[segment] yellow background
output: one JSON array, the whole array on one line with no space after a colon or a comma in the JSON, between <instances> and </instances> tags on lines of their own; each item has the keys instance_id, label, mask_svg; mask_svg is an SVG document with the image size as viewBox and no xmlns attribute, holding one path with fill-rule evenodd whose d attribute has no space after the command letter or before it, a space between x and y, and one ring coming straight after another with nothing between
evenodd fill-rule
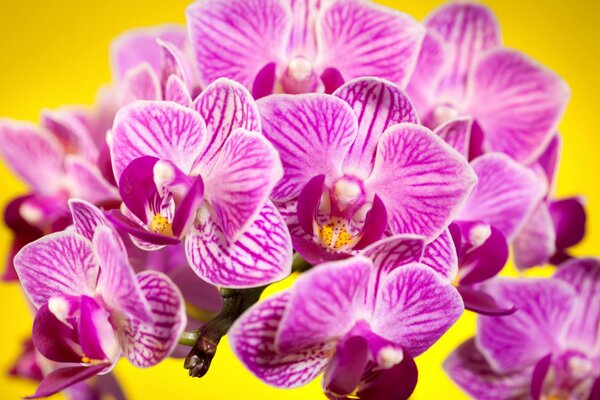
<instances>
[{"instance_id":1,"label":"yellow background","mask_svg":"<svg viewBox=\"0 0 600 400\"><path fill-rule=\"evenodd\" d=\"M36 121L40 109L57 107L64 104L92 103L98 85L109 81L108 46L114 36L127 29L167 22L185 22L184 9L190 0L105 0L101 1L55 0L0 0L0 115ZM599 35L600 7L597 2L589 0L545 0L497 0L485 2L495 10L501 22L505 44L528 53L563 76L572 87L573 97L561 129L565 142L558 191L564 195L583 193L588 197L589 229L587 240L575 250L578 255L597 254L600 247L600 168L598 120L600 113ZM207 377L201 380L188 378L180 360L169 360L151 369L135 369L124 360L119 363L116 371L130 399L176 399L181 398L262 400L269 399L322 399L319 381L293 391L279 391L262 384L245 370L223 343ZM445 376L439 365L451 349L473 333L474 317L467 313L450 332L427 353L419 358L420 378L415 399L457 399L465 397ZM28 336L31 320L17 284L0 284L0 371L6 370L18 354L21 340ZM16 399L32 393L36 385L6 377L0 372L0 399ZM24 192L25 188L0 164L0 205L4 205L13 197ZM401 9L421 19L434 7L442 2L434 0L388 1L380 2ZM9 241L9 233L5 227L0 227L0 254L4 259Z\"/></svg>"}]
</instances>

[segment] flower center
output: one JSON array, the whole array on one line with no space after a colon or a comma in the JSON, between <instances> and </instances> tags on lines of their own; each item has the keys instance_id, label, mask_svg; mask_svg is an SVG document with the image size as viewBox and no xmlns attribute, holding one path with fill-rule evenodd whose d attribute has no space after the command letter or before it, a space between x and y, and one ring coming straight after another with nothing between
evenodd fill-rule
<instances>
[{"instance_id":1,"label":"flower center","mask_svg":"<svg viewBox=\"0 0 600 400\"><path fill-rule=\"evenodd\" d=\"M453 106L449 104L440 104L433 109L431 116L432 121L431 122L432 128L437 127L447 122L455 119L459 117L460 113L458 109Z\"/></svg>"},{"instance_id":2,"label":"flower center","mask_svg":"<svg viewBox=\"0 0 600 400\"><path fill-rule=\"evenodd\" d=\"M150 230L155 233L160 234L166 235L173 236L172 225L168 220L168 219L163 216L159 213L156 213L152 219L150 225Z\"/></svg>"},{"instance_id":3,"label":"flower center","mask_svg":"<svg viewBox=\"0 0 600 400\"><path fill-rule=\"evenodd\" d=\"M292 94L296 94L307 93L316 91L319 85L320 81L314 70L311 62L306 57L298 56L292 59L289 63L281 78L281 82L284 92Z\"/></svg>"},{"instance_id":4,"label":"flower center","mask_svg":"<svg viewBox=\"0 0 600 400\"><path fill-rule=\"evenodd\" d=\"M317 224L315 230L319 244L326 248L337 251L344 250L351 248L355 245L359 238L358 235L350 232L351 228L346 220L339 218L331 218L328 222L320 226Z\"/></svg>"}]
</instances>

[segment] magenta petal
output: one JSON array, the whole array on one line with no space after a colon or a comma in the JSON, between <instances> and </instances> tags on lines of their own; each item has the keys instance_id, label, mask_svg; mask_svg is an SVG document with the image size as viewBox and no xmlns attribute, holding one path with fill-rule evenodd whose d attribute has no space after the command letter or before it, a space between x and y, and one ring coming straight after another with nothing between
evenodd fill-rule
<instances>
[{"instance_id":1,"label":"magenta petal","mask_svg":"<svg viewBox=\"0 0 600 400\"><path fill-rule=\"evenodd\" d=\"M318 175L311 179L303 188L298 198L297 207L297 213L298 223L307 235L313 235L315 217L316 211L324 191L325 175Z\"/></svg>"},{"instance_id":2,"label":"magenta petal","mask_svg":"<svg viewBox=\"0 0 600 400\"><path fill-rule=\"evenodd\" d=\"M60 368L46 375L38 387L34 395L26 397L26 399L34 399L48 397L61 391L79 382L89 379L103 371L106 368L110 366L110 363L103 363L90 366L81 366Z\"/></svg>"},{"instance_id":3,"label":"magenta petal","mask_svg":"<svg viewBox=\"0 0 600 400\"><path fill-rule=\"evenodd\" d=\"M271 202L267 202L256 219L236 242L229 242L217 224L209 217L201 221L190 230L185 242L187 258L191 266L200 278L214 285L233 288L255 287L278 281L288 276L291 270L292 247L288 230L283 219ZM201 212L207 214L207 209Z\"/></svg>"},{"instance_id":4,"label":"magenta petal","mask_svg":"<svg viewBox=\"0 0 600 400\"><path fill-rule=\"evenodd\" d=\"M532 400L539 400L543 392L543 388L545 379L550 368L552 359L552 354L548 354L548 355L539 360L535 366L532 375L530 392Z\"/></svg>"},{"instance_id":5,"label":"magenta petal","mask_svg":"<svg viewBox=\"0 0 600 400\"><path fill-rule=\"evenodd\" d=\"M405 122L418 123L418 118L415 110L407 96L395 85L385 80L374 78L360 78L348 82L333 94L342 99L351 106L358 120L358 133L344 161L344 171L366 177L371 172L375 159L378 142L388 127Z\"/></svg>"},{"instance_id":6,"label":"magenta petal","mask_svg":"<svg viewBox=\"0 0 600 400\"><path fill-rule=\"evenodd\" d=\"M87 129L70 110L63 109L53 111L47 110L43 110L40 117L40 124L48 132L59 140L67 152L79 155L91 162L96 162L98 155L98 149L94 143Z\"/></svg>"},{"instance_id":7,"label":"magenta petal","mask_svg":"<svg viewBox=\"0 0 600 400\"><path fill-rule=\"evenodd\" d=\"M119 198L117 189L104 178L97 166L79 156L73 155L69 155L65 157L65 173L72 186L72 192L69 196L84 199L97 204L105 202L115 201Z\"/></svg>"},{"instance_id":8,"label":"magenta petal","mask_svg":"<svg viewBox=\"0 0 600 400\"><path fill-rule=\"evenodd\" d=\"M512 244L514 261L516 266L520 269L524 269L539 266L545 265L556 251L556 234L552 219L546 201L540 202L527 221Z\"/></svg>"},{"instance_id":9,"label":"magenta petal","mask_svg":"<svg viewBox=\"0 0 600 400\"><path fill-rule=\"evenodd\" d=\"M550 352L560 346L562 336L566 333L568 326L565 322L569 320L575 306L575 290L564 282L552 279L536 279L524 280L497 279L485 283L484 289L493 297L513 304L519 309L514 314L502 317L492 316L481 316L478 321L478 329L477 344L495 370L499 372L512 371L529 366Z\"/></svg>"},{"instance_id":10,"label":"magenta petal","mask_svg":"<svg viewBox=\"0 0 600 400\"><path fill-rule=\"evenodd\" d=\"M87 296L82 296L79 320L79 336L82 350L84 355L93 360L108 360L112 361L118 353L118 343L114 332L109 320L110 314L93 299Z\"/></svg>"},{"instance_id":11,"label":"magenta petal","mask_svg":"<svg viewBox=\"0 0 600 400\"><path fill-rule=\"evenodd\" d=\"M119 192L127 208L144 223L148 223L148 210L155 211L152 207L157 201L159 195L154 181L153 170L154 166L159 161L156 157L144 156L131 161L123 171L119 180Z\"/></svg>"},{"instance_id":12,"label":"magenta petal","mask_svg":"<svg viewBox=\"0 0 600 400\"><path fill-rule=\"evenodd\" d=\"M192 99L189 92L184 83L178 76L172 75L168 78L166 83L164 95L164 100L168 101L172 101L177 103L185 107L192 107Z\"/></svg>"},{"instance_id":13,"label":"magenta petal","mask_svg":"<svg viewBox=\"0 0 600 400\"><path fill-rule=\"evenodd\" d=\"M413 263L418 262L422 258L425 245L424 240L419 237L408 235L396 235L379 240L362 250L361 254L371 259L374 266L371 276L369 284L372 289L366 297L375 297L376 290L380 287L381 281L397 268Z\"/></svg>"},{"instance_id":14,"label":"magenta petal","mask_svg":"<svg viewBox=\"0 0 600 400\"><path fill-rule=\"evenodd\" d=\"M95 230L101 226L113 227L112 226L103 213L91 203L77 199L70 199L68 203L73 219L76 232L91 241L93 239Z\"/></svg>"},{"instance_id":15,"label":"magenta petal","mask_svg":"<svg viewBox=\"0 0 600 400\"><path fill-rule=\"evenodd\" d=\"M239 239L254 222L263 207L276 183L281 179L283 172L277 151L266 138L259 133L239 128L229 135L219 153L212 171L205 175L206 199L212 208L213 214L221 229L228 241L233 242Z\"/></svg>"},{"instance_id":16,"label":"magenta petal","mask_svg":"<svg viewBox=\"0 0 600 400\"><path fill-rule=\"evenodd\" d=\"M32 331L32 338L36 348L43 356L52 361L77 363L81 362L82 354L81 349L76 341L77 337L76 333L69 327L58 319L49 309L48 305L43 305L36 313L33 324Z\"/></svg>"},{"instance_id":17,"label":"magenta petal","mask_svg":"<svg viewBox=\"0 0 600 400\"><path fill-rule=\"evenodd\" d=\"M319 344L318 346L294 353L282 354L276 350L274 340L277 334L278 327L288 305L289 293L284 292L276 294L252 307L239 318L230 329L228 335L233 352L250 371L260 379L272 386L284 388L292 388L301 386L309 382L318 376L326 365L333 351L331 344Z\"/></svg>"},{"instance_id":18,"label":"magenta petal","mask_svg":"<svg viewBox=\"0 0 600 400\"><path fill-rule=\"evenodd\" d=\"M473 286L459 284L457 289L463 300L466 309L483 315L496 316L501 316L513 314L518 309L513 305L499 302L489 294L484 291Z\"/></svg>"},{"instance_id":19,"label":"magenta petal","mask_svg":"<svg viewBox=\"0 0 600 400\"><path fill-rule=\"evenodd\" d=\"M336 67L347 80L367 76L377 76L388 80L405 88L416 63L424 33L423 27L416 21L407 15L395 10L366 2L343 0L336 0L325 4L317 19L317 41L320 51L318 59L322 68Z\"/></svg>"},{"instance_id":20,"label":"magenta petal","mask_svg":"<svg viewBox=\"0 0 600 400\"><path fill-rule=\"evenodd\" d=\"M458 272L458 258L455 243L449 230L445 230L434 240L425 246L423 257L420 261L421 263L430 267L438 273L443 278L450 282L454 281Z\"/></svg>"},{"instance_id":21,"label":"magenta petal","mask_svg":"<svg viewBox=\"0 0 600 400\"><path fill-rule=\"evenodd\" d=\"M155 365L170 355L177 345L179 337L185 328L187 321L185 310L185 302L180 292L170 279L161 273L153 271L147 271L137 275L138 284L149 306L153 317L151 322L146 323L130 316L126 318L120 332L122 347L126 356L133 365L139 367L149 367Z\"/></svg>"},{"instance_id":22,"label":"magenta petal","mask_svg":"<svg viewBox=\"0 0 600 400\"><path fill-rule=\"evenodd\" d=\"M359 242L354 247L355 250L360 250L382 238L388 226L387 221L387 214L385 206L379 197L375 194L372 207L367 213L365 218L364 227Z\"/></svg>"},{"instance_id":23,"label":"magenta petal","mask_svg":"<svg viewBox=\"0 0 600 400\"><path fill-rule=\"evenodd\" d=\"M291 25L290 9L283 2L276 0L269 0L258 2L249 2L245 0L210 0L192 4L186 11L189 37L194 52L202 86L206 86L218 78L225 77L236 81L251 89L255 76L266 64L284 59L286 44L285 38L289 37Z\"/></svg>"},{"instance_id":24,"label":"magenta petal","mask_svg":"<svg viewBox=\"0 0 600 400\"><path fill-rule=\"evenodd\" d=\"M320 77L324 85L324 92L328 94L332 94L340 87L346 82L340 71L336 68L328 67L323 72Z\"/></svg>"},{"instance_id":25,"label":"magenta petal","mask_svg":"<svg viewBox=\"0 0 600 400\"><path fill-rule=\"evenodd\" d=\"M556 247L559 249L566 249L578 243L584 238L586 230L586 214L584 206L584 201L580 196L552 201L549 205L549 211L555 227L556 235Z\"/></svg>"},{"instance_id":26,"label":"magenta petal","mask_svg":"<svg viewBox=\"0 0 600 400\"><path fill-rule=\"evenodd\" d=\"M252 96L257 100L263 97L265 97L273 93L275 87L276 75L276 63L272 62L266 64L257 74L252 85Z\"/></svg>"},{"instance_id":27,"label":"magenta petal","mask_svg":"<svg viewBox=\"0 0 600 400\"><path fill-rule=\"evenodd\" d=\"M369 349L367 340L360 336L353 336L343 340L337 345L335 354L329 363L323 377L323 387L326 393L331 392L338 396L352 393L358 385L369 360Z\"/></svg>"},{"instance_id":28,"label":"magenta petal","mask_svg":"<svg viewBox=\"0 0 600 400\"><path fill-rule=\"evenodd\" d=\"M529 397L529 390L531 379L531 368L507 373L499 373L492 368L484 356L477 347L474 339L469 339L452 352L444 363L444 369L451 379L471 396L478 399L502 400L507 399L524 399Z\"/></svg>"},{"instance_id":29,"label":"magenta petal","mask_svg":"<svg viewBox=\"0 0 600 400\"><path fill-rule=\"evenodd\" d=\"M487 53L482 57L474 68L471 84L471 94L465 106L481 127L484 134L484 150L501 152L507 154L519 162L531 162L541 154L553 136L562 117L570 96L569 88L563 80L554 73L523 54L513 50L501 48Z\"/></svg>"},{"instance_id":30,"label":"magenta petal","mask_svg":"<svg viewBox=\"0 0 600 400\"><path fill-rule=\"evenodd\" d=\"M94 258L91 244L88 240L74 232L64 232L50 234L25 246L14 259L14 264L24 290L35 307L39 307L47 303L51 296L70 296L89 295L93 296L99 271L98 264Z\"/></svg>"},{"instance_id":31,"label":"magenta petal","mask_svg":"<svg viewBox=\"0 0 600 400\"><path fill-rule=\"evenodd\" d=\"M189 91L193 91L197 85L194 68L190 59L188 61L187 48L187 42L182 47L176 43L169 42L168 40L158 39L157 42L162 49L161 58L161 82L165 90L165 98L168 91L169 81L171 77L175 77L181 83L181 87L189 98Z\"/></svg>"},{"instance_id":32,"label":"magenta petal","mask_svg":"<svg viewBox=\"0 0 600 400\"><path fill-rule=\"evenodd\" d=\"M442 140L425 127L408 123L402 123L388 128L379 141L374 169L366 184L368 189L377 194L385 204L391 233L410 233L424 236L430 239L437 237L447 226L459 211L476 181L475 175L465 159Z\"/></svg>"},{"instance_id":33,"label":"magenta petal","mask_svg":"<svg viewBox=\"0 0 600 400\"><path fill-rule=\"evenodd\" d=\"M455 222L460 227L463 237L462 243L464 243L461 256L459 260L459 273L460 283L467 285L478 283L496 276L503 268L508 260L509 252L509 247L507 242L502 233L493 226L489 226L476 222L472 223L466 222ZM482 244L478 243L471 246L468 242L470 238L477 235L476 231L479 229L489 229L490 234Z\"/></svg>"},{"instance_id":34,"label":"magenta petal","mask_svg":"<svg viewBox=\"0 0 600 400\"><path fill-rule=\"evenodd\" d=\"M390 368L377 371L372 371L371 374L366 376L359 386L357 394L359 399L364 400L407 400L412 394L416 386L418 378L418 372L417 367L411 355L405 352L404 357L402 362Z\"/></svg>"},{"instance_id":35,"label":"magenta petal","mask_svg":"<svg viewBox=\"0 0 600 400\"><path fill-rule=\"evenodd\" d=\"M118 97L119 104L126 105L140 100L155 101L162 100L162 93L159 78L148 63L143 63L128 71L119 87L119 99Z\"/></svg>"},{"instance_id":36,"label":"magenta petal","mask_svg":"<svg viewBox=\"0 0 600 400\"><path fill-rule=\"evenodd\" d=\"M446 123L441 125L435 129L434 133L440 137L466 158L469 159L469 152L471 137L471 132L473 121L471 118L461 118L459 119L451 120Z\"/></svg>"},{"instance_id":37,"label":"magenta petal","mask_svg":"<svg viewBox=\"0 0 600 400\"><path fill-rule=\"evenodd\" d=\"M179 237L189 229L193 223L197 211L200 207L204 199L204 184L201 177L199 176L194 179L190 189L189 190L177 206L173 219L172 226L173 234L177 237Z\"/></svg>"},{"instance_id":38,"label":"magenta petal","mask_svg":"<svg viewBox=\"0 0 600 400\"><path fill-rule=\"evenodd\" d=\"M357 133L357 121L352 109L342 100L332 96L320 94L306 94L301 96L293 95L275 95L264 98L257 102L260 111L263 127L263 133L273 144L279 153L283 164L284 176L275 188L271 196L274 201L285 201L293 199L299 195L302 188L310 179L323 173L330 179L335 179L340 175L343 161Z\"/></svg>"},{"instance_id":39,"label":"magenta petal","mask_svg":"<svg viewBox=\"0 0 600 400\"><path fill-rule=\"evenodd\" d=\"M478 182L460 213L457 219L471 221L483 221L497 228L506 238L510 243L526 222L529 216L545 194L546 186L533 171L517 163L504 154L494 153L484 155L474 160L471 164L478 178Z\"/></svg>"},{"instance_id":40,"label":"magenta petal","mask_svg":"<svg viewBox=\"0 0 600 400\"><path fill-rule=\"evenodd\" d=\"M147 243L160 246L177 244L180 243L180 239L173 237L159 234L151 232L146 229L136 221L123 214L120 210L110 210L105 214L107 218L117 229L127 233L140 240Z\"/></svg>"},{"instance_id":41,"label":"magenta petal","mask_svg":"<svg viewBox=\"0 0 600 400\"><path fill-rule=\"evenodd\" d=\"M322 264L299 277L292 291L287 312L283 317L275 340L277 349L283 353L294 352L334 340L346 334L355 324L360 315L364 294L373 266L369 259L362 257L355 257L345 260Z\"/></svg>"},{"instance_id":42,"label":"magenta petal","mask_svg":"<svg viewBox=\"0 0 600 400\"><path fill-rule=\"evenodd\" d=\"M463 313L464 308L462 300L457 290L452 286L442 280L437 273L423 265L414 263L395 270L384 280L378 293L373 319L371 326L373 332L394 343L398 344L411 355L416 357L425 351L445 333Z\"/></svg>"}]
</instances>

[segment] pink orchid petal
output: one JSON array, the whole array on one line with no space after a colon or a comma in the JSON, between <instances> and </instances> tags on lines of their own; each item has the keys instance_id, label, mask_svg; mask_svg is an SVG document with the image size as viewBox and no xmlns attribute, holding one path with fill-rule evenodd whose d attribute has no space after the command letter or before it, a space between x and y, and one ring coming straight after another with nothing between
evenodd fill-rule
<instances>
[{"instance_id":1,"label":"pink orchid petal","mask_svg":"<svg viewBox=\"0 0 600 400\"><path fill-rule=\"evenodd\" d=\"M270 197L276 201L286 201L296 198L306 183L316 175L325 174L328 179L334 179L341 174L342 163L352 143L356 139L357 127L356 118L351 108L342 100L332 96L319 94L307 94L303 95L274 95L257 101L261 115L263 126L263 133L273 144L280 154L284 170L284 177L277 185Z\"/></svg>"},{"instance_id":2,"label":"pink orchid petal","mask_svg":"<svg viewBox=\"0 0 600 400\"><path fill-rule=\"evenodd\" d=\"M266 97L274 92L277 76L276 78L276 72L277 64L273 62L266 64L257 74L253 82L251 90L252 96L257 100L261 98Z\"/></svg>"},{"instance_id":3,"label":"pink orchid petal","mask_svg":"<svg viewBox=\"0 0 600 400\"><path fill-rule=\"evenodd\" d=\"M556 245L558 249L565 249L575 245L585 238L586 228L586 222L587 218L585 208L585 199L578 196L551 201L548 207L556 232Z\"/></svg>"},{"instance_id":4,"label":"pink orchid petal","mask_svg":"<svg viewBox=\"0 0 600 400\"><path fill-rule=\"evenodd\" d=\"M334 67L339 70L342 76L347 80L365 76L377 76L388 80L405 88L415 66L424 34L422 26L409 16L398 11L374 4L353 0L334 0L325 6L319 15L316 25L319 54L316 62L321 68Z\"/></svg>"},{"instance_id":5,"label":"pink orchid petal","mask_svg":"<svg viewBox=\"0 0 600 400\"><path fill-rule=\"evenodd\" d=\"M179 337L185 328L187 320L185 312L185 302L180 292L168 277L161 273L153 271L148 271L137 274L137 281L144 295L153 316L152 322L145 323L135 318L127 318L124 322L121 333L122 347L127 358L135 367L149 367L157 364L172 353L178 342Z\"/></svg>"},{"instance_id":6,"label":"pink orchid petal","mask_svg":"<svg viewBox=\"0 0 600 400\"><path fill-rule=\"evenodd\" d=\"M361 400L406 400L410 398L416 386L418 378L418 371L413 357L404 351L403 359L400 363L388 369L369 371L372 373L359 384L357 395Z\"/></svg>"},{"instance_id":7,"label":"pink orchid petal","mask_svg":"<svg viewBox=\"0 0 600 400\"><path fill-rule=\"evenodd\" d=\"M518 161L526 163L532 161L541 154L556 131L557 126L563 115L570 96L569 88L561 78L535 61L516 51L502 48L488 53L480 59L474 69L465 108L475 119L484 133L484 150L506 153Z\"/></svg>"},{"instance_id":8,"label":"pink orchid petal","mask_svg":"<svg viewBox=\"0 0 600 400\"><path fill-rule=\"evenodd\" d=\"M373 265L369 259L362 257L355 257L345 260L323 264L299 277L294 286L287 310L282 318L275 342L277 349L283 353L295 352L337 339L344 336L356 323L360 313L365 291Z\"/></svg>"},{"instance_id":9,"label":"pink orchid petal","mask_svg":"<svg viewBox=\"0 0 600 400\"><path fill-rule=\"evenodd\" d=\"M178 77L172 74L167 80L165 89L164 98L167 101L172 101L181 105L185 107L192 107L192 100L190 94L183 81Z\"/></svg>"},{"instance_id":10,"label":"pink orchid petal","mask_svg":"<svg viewBox=\"0 0 600 400\"><path fill-rule=\"evenodd\" d=\"M380 197L386 207L390 229L394 233L409 233L422 235L430 239L437 237L455 216L476 182L475 175L465 159L448 145L426 128L415 124L403 123L388 128L379 141L374 169L366 184L369 189Z\"/></svg>"},{"instance_id":11,"label":"pink orchid petal","mask_svg":"<svg viewBox=\"0 0 600 400\"><path fill-rule=\"evenodd\" d=\"M78 326L80 342L84 356L93 360L112 361L116 359L119 353L119 344L116 335L110 322L110 313L93 299L87 296L81 296L81 303L80 313L78 321Z\"/></svg>"},{"instance_id":12,"label":"pink orchid petal","mask_svg":"<svg viewBox=\"0 0 600 400\"><path fill-rule=\"evenodd\" d=\"M495 298L485 291L477 288L477 286L459 284L457 288L463 300L465 307L465 309L479 314L498 317L512 314L518 311L517 307L511 304Z\"/></svg>"},{"instance_id":13,"label":"pink orchid petal","mask_svg":"<svg viewBox=\"0 0 600 400\"><path fill-rule=\"evenodd\" d=\"M73 219L76 232L91 241L97 228L101 226L112 227L112 225L101 211L94 205L86 201L78 199L70 199L68 203ZM117 234L115 230L113 234Z\"/></svg>"},{"instance_id":14,"label":"pink orchid petal","mask_svg":"<svg viewBox=\"0 0 600 400\"><path fill-rule=\"evenodd\" d=\"M99 271L99 266L94 258L91 244L88 240L74 232L58 232L46 236L25 246L14 259L15 267L23 288L35 307L39 307L47 303L52 296L73 296L86 295L93 296Z\"/></svg>"},{"instance_id":15,"label":"pink orchid petal","mask_svg":"<svg viewBox=\"0 0 600 400\"><path fill-rule=\"evenodd\" d=\"M35 399L48 397L74 385L79 382L84 381L97 375L110 365L110 363L103 363L91 366L78 366L64 367L56 370L46 375L38 387L34 395L26 397L26 399Z\"/></svg>"},{"instance_id":16,"label":"pink orchid petal","mask_svg":"<svg viewBox=\"0 0 600 400\"><path fill-rule=\"evenodd\" d=\"M375 159L377 145L381 136L389 126L405 122L418 123L418 118L415 110L407 96L395 85L385 80L374 78L361 78L350 81L335 91L334 95L342 99L350 105L356 115L358 122L358 133L344 161L344 171L358 175L368 176L372 169Z\"/></svg>"},{"instance_id":17,"label":"pink orchid petal","mask_svg":"<svg viewBox=\"0 0 600 400\"><path fill-rule=\"evenodd\" d=\"M171 162L184 173L189 174L203 151L203 144L206 134L206 126L201 116L195 111L172 102L162 102L140 101L120 109L115 118L111 150L115 178L119 180L124 170L133 160L145 156L150 156Z\"/></svg>"},{"instance_id":18,"label":"pink orchid petal","mask_svg":"<svg viewBox=\"0 0 600 400\"><path fill-rule=\"evenodd\" d=\"M495 227L511 242L522 227L526 223L527 219L544 195L546 187L533 171L517 163L504 154L495 153L484 155L474 160L471 164L479 181L456 219L468 221L483 221Z\"/></svg>"},{"instance_id":19,"label":"pink orchid petal","mask_svg":"<svg viewBox=\"0 0 600 400\"><path fill-rule=\"evenodd\" d=\"M116 200L118 199L118 190L106 180L102 175L100 171L96 166L85 159L78 156L70 155L65 158L65 172L69 179L73 187L71 196L87 200L93 203L99 203Z\"/></svg>"},{"instance_id":20,"label":"pink orchid petal","mask_svg":"<svg viewBox=\"0 0 600 400\"><path fill-rule=\"evenodd\" d=\"M184 87L191 92L195 89L197 84L194 70L191 61L178 45L158 38L157 43L162 49L161 76L160 74L162 86L168 87L168 80L173 76L179 78L183 84Z\"/></svg>"},{"instance_id":21,"label":"pink orchid petal","mask_svg":"<svg viewBox=\"0 0 600 400\"><path fill-rule=\"evenodd\" d=\"M291 21L290 9L280 0L268 0L259 2L242 0L210 0L195 3L188 7L187 12L188 32L200 74L200 83L205 87L218 78L225 77L236 81L251 89L255 76L267 63L283 60L286 44L286 39L290 35Z\"/></svg>"},{"instance_id":22,"label":"pink orchid petal","mask_svg":"<svg viewBox=\"0 0 600 400\"><path fill-rule=\"evenodd\" d=\"M453 282L457 276L458 270L458 263L457 250L449 231L446 229L435 239L425 246L423 257L420 261L423 264L428 266L437 272L443 278L448 282Z\"/></svg>"},{"instance_id":23,"label":"pink orchid petal","mask_svg":"<svg viewBox=\"0 0 600 400\"><path fill-rule=\"evenodd\" d=\"M267 202L254 222L236 242L229 242L217 224L209 217L199 223L192 228L186 239L186 254L191 267L204 280L214 285L233 288L255 287L278 281L288 276L291 271L292 251L290 236L284 221L272 203Z\"/></svg>"},{"instance_id":24,"label":"pink orchid petal","mask_svg":"<svg viewBox=\"0 0 600 400\"><path fill-rule=\"evenodd\" d=\"M392 342L400 344L411 356L415 357L421 354L437 341L457 320L462 315L464 308L462 300L457 290L452 286L443 281L438 274L425 265L414 263L395 270L385 278L378 292L372 325L373 332Z\"/></svg>"},{"instance_id":25,"label":"pink orchid petal","mask_svg":"<svg viewBox=\"0 0 600 400\"><path fill-rule=\"evenodd\" d=\"M473 121L471 118L467 117L448 121L447 123L441 125L434 130L435 133L462 155L466 158L469 158L469 153L471 137L471 132Z\"/></svg>"},{"instance_id":26,"label":"pink orchid petal","mask_svg":"<svg viewBox=\"0 0 600 400\"><path fill-rule=\"evenodd\" d=\"M288 0L283 3L289 3L292 14L292 27L287 48L287 53L294 55L301 55L309 59L313 59L316 55L316 40L314 27L316 18L322 4L321 0Z\"/></svg>"},{"instance_id":27,"label":"pink orchid petal","mask_svg":"<svg viewBox=\"0 0 600 400\"><path fill-rule=\"evenodd\" d=\"M157 101L162 99L162 96L160 82L158 77L149 64L143 63L128 71L119 87L119 104L126 105L139 100Z\"/></svg>"},{"instance_id":28,"label":"pink orchid petal","mask_svg":"<svg viewBox=\"0 0 600 400\"><path fill-rule=\"evenodd\" d=\"M537 266L545 265L556 250L556 234L551 216L546 202L540 202L531 215L513 242L513 256L515 264L519 269L525 269Z\"/></svg>"},{"instance_id":29,"label":"pink orchid petal","mask_svg":"<svg viewBox=\"0 0 600 400\"><path fill-rule=\"evenodd\" d=\"M81 362L83 353L81 347L78 343L78 338L75 331L57 318L49 309L49 305L45 304L36 312L33 323L32 332L32 339L38 352L48 359L57 362L64 362L77 363Z\"/></svg>"},{"instance_id":30,"label":"pink orchid petal","mask_svg":"<svg viewBox=\"0 0 600 400\"><path fill-rule=\"evenodd\" d=\"M92 162L96 161L98 157L98 149L93 141L91 136L86 127L79 121L74 113L67 109L60 110L43 110L40 119L40 125L60 141L68 153L77 154Z\"/></svg>"},{"instance_id":31,"label":"pink orchid petal","mask_svg":"<svg viewBox=\"0 0 600 400\"><path fill-rule=\"evenodd\" d=\"M276 150L266 138L260 134L242 129L237 129L229 135L217 157L214 169L205 177L206 198L211 206L217 222L228 241L234 242L240 238L254 221L267 200L273 188L283 175L283 171L279 157Z\"/></svg>"},{"instance_id":32,"label":"pink orchid petal","mask_svg":"<svg viewBox=\"0 0 600 400\"><path fill-rule=\"evenodd\" d=\"M259 303L244 313L229 330L228 335L234 353L253 374L270 385L283 388L292 388L301 386L315 379L322 371L326 365L333 350L331 345L323 344L294 353L282 354L276 348L274 340L277 334L278 327L287 307L290 295L286 291L275 295Z\"/></svg>"}]
</instances>

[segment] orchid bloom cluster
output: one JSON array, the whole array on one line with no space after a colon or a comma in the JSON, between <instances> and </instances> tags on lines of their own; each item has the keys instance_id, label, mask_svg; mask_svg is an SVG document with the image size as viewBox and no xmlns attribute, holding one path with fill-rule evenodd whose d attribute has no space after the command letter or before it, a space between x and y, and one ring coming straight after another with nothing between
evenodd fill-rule
<instances>
[{"instance_id":1,"label":"orchid bloom cluster","mask_svg":"<svg viewBox=\"0 0 600 400\"><path fill-rule=\"evenodd\" d=\"M363 0L199 0L187 9L187 28L171 25L126 32L111 47L113 82L101 90L94 108L72 107L42 113L40 124L0 120L0 154L9 168L29 185L29 192L6 205L5 222L15 234L4 279L19 281L35 314L31 338L11 373L41 381L33 399L67 390L76 400L108 394L120 400L124 395L111 371L122 356L137 367L150 367L169 357L182 357L191 377L205 375L225 333L238 359L259 379L276 388L296 388L322 376L323 391L329 399L407 399L419 378L414 359L429 349L467 310L480 314L476 336L456 349L444 364L449 376L468 393L481 399L597 399L600 394L600 261L595 258L574 259L569 249L584 238L586 218L582 197L554 197L562 140L557 130L570 96L562 78L529 57L502 44L499 26L491 10L477 3L449 3L436 10L422 23L403 13ZM512 252L517 268L526 269L551 263L559 266L549 279L498 279ZM260 300L263 289L294 274L288 289Z\"/></svg>"}]
</instances>

